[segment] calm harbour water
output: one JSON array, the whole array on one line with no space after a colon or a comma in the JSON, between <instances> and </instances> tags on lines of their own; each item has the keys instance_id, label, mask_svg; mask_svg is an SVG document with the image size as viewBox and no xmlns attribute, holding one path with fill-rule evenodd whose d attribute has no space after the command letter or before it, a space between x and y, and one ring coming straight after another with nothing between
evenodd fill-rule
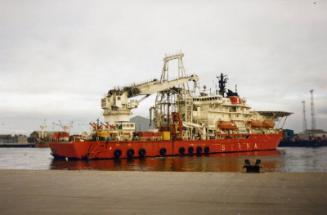
<instances>
[{"instance_id":1,"label":"calm harbour water","mask_svg":"<svg viewBox=\"0 0 327 215\"><path fill-rule=\"evenodd\" d=\"M315 148L303 148L292 147L288 148L279 148L274 151L253 152L239 153L228 153L214 154L207 156L203 156L199 157L195 156L155 158L135 159L130 161L123 159L119 161L111 160L94 160L86 161L75 160L71 161L61 160L54 160L50 153L50 148L0 148L0 169L22 169L45 170L112 170L143 171L182 171L205 172L244 172L243 165L245 159L250 159L251 162L255 162L256 159L261 159L264 172L327 172L327 147Z\"/></svg>"}]
</instances>

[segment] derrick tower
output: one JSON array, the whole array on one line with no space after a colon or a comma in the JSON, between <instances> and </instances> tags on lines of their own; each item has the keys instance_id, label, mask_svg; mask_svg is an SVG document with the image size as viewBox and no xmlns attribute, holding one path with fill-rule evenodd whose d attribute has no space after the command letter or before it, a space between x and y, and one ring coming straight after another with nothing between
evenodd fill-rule
<instances>
[{"instance_id":1,"label":"derrick tower","mask_svg":"<svg viewBox=\"0 0 327 215\"><path fill-rule=\"evenodd\" d=\"M183 121L188 122L192 122L192 110L193 102L191 92L188 83L184 82L164 91L159 92L156 97L154 109L154 113L155 115L154 120L157 128L168 129L170 122L170 116L172 112L180 112ZM169 67L169 63L173 61L177 61L177 78L182 78L187 77L183 63L183 59L184 55L185 54L181 53L176 54L167 56L163 59L164 63L160 80L161 84L169 81Z\"/></svg>"}]
</instances>

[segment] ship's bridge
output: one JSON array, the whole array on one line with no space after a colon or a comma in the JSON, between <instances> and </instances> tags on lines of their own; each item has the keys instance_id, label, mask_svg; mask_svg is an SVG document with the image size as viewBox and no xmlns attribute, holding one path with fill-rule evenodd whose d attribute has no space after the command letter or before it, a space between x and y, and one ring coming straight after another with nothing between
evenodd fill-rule
<instances>
[{"instance_id":1,"label":"ship's bridge","mask_svg":"<svg viewBox=\"0 0 327 215\"><path fill-rule=\"evenodd\" d=\"M212 96L205 96L195 97L194 96L193 101L210 101L217 100L221 100L223 97L219 95L216 95Z\"/></svg>"}]
</instances>

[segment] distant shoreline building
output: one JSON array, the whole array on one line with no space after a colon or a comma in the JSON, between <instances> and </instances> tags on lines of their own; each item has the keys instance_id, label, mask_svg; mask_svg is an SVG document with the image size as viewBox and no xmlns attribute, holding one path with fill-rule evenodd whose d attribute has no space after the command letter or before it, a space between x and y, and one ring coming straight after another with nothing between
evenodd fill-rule
<instances>
[{"instance_id":1,"label":"distant shoreline building","mask_svg":"<svg viewBox=\"0 0 327 215\"><path fill-rule=\"evenodd\" d=\"M308 130L298 133L297 136L301 139L317 138L326 139L327 135L327 132L321 129L317 129L311 130L313 129L308 129Z\"/></svg>"},{"instance_id":2,"label":"distant shoreline building","mask_svg":"<svg viewBox=\"0 0 327 215\"><path fill-rule=\"evenodd\" d=\"M0 137L0 144L28 144L28 140L27 142L28 137L25 135L18 134L18 135L5 134L1 134Z\"/></svg>"}]
</instances>

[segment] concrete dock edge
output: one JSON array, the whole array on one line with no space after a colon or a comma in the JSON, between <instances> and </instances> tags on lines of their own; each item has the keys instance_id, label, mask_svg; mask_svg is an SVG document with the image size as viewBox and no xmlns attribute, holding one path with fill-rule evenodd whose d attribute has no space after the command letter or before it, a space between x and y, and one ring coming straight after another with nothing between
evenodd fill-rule
<instances>
[{"instance_id":1,"label":"concrete dock edge","mask_svg":"<svg viewBox=\"0 0 327 215\"><path fill-rule=\"evenodd\" d=\"M7 214L326 214L327 208L327 173L272 173L250 174L242 173L154 172L110 171L81 171L35 170L0 170L0 214Z\"/></svg>"}]
</instances>

